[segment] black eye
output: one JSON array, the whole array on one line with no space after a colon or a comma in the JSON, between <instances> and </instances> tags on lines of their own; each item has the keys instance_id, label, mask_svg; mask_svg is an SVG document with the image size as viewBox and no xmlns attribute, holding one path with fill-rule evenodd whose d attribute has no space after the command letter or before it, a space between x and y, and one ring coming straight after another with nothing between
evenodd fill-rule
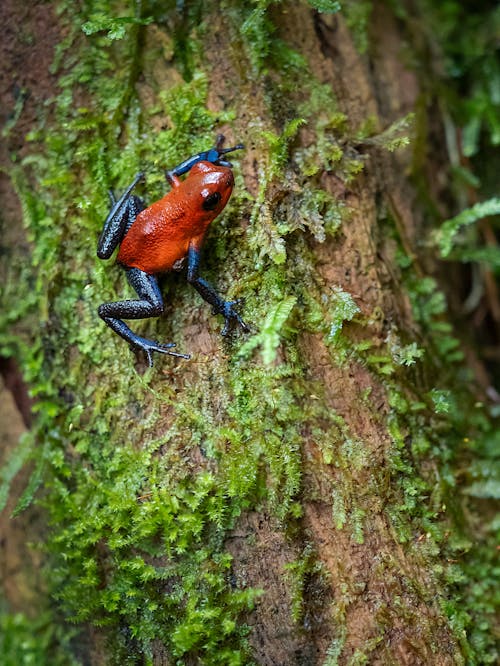
<instances>
[{"instance_id":1,"label":"black eye","mask_svg":"<svg viewBox=\"0 0 500 666\"><path fill-rule=\"evenodd\" d=\"M205 198L202 204L202 208L205 210L210 211L214 210L220 201L221 200L221 196L219 192L214 192Z\"/></svg>"}]
</instances>

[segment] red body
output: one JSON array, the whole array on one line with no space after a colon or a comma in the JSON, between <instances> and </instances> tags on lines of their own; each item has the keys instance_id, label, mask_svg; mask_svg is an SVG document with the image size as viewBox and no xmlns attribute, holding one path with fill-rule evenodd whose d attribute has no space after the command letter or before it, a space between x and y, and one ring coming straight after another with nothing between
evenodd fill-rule
<instances>
[{"instance_id":1,"label":"red body","mask_svg":"<svg viewBox=\"0 0 500 666\"><path fill-rule=\"evenodd\" d=\"M120 263L129 268L135 267L149 274L155 274L171 270L175 263L186 256L190 245L199 248L209 225L221 212L229 200L234 184L233 174L230 168L203 161L196 164L183 182L175 176L172 190L161 199L142 211L135 220L121 243L117 259ZM209 195L219 193L220 199L212 210L206 210L203 205Z\"/></svg>"}]
</instances>

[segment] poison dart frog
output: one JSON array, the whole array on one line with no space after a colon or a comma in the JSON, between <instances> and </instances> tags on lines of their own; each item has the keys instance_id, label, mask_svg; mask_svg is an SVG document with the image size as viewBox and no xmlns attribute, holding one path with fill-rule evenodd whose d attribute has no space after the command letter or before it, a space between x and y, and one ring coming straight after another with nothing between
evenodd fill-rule
<instances>
[{"instance_id":1,"label":"poison dart frog","mask_svg":"<svg viewBox=\"0 0 500 666\"><path fill-rule=\"evenodd\" d=\"M152 353L157 352L183 358L191 356L171 351L174 343L162 344L137 335L124 323L123 319L142 319L162 315L164 305L157 278L157 274L179 269L187 256L187 280L212 307L215 314L222 314L226 322L221 334L226 336L234 324L239 325L245 333L250 330L235 308L240 301L225 301L207 281L199 275L200 253L203 240L209 225L222 212L230 197L234 184L232 164L225 159L226 154L243 148L242 143L230 148L224 148L224 135L218 135L215 147L195 155L165 173L166 179L172 188L163 198L147 207L142 199L131 193L144 176L141 171L118 200L110 191L111 208L98 242L97 255L100 259L109 259L118 245L117 261L125 270L129 282L138 295L138 300L127 300L101 304L97 313L111 329L128 342L134 350L141 350L145 353L149 367L153 365ZM187 173L185 180L179 178Z\"/></svg>"}]
</instances>

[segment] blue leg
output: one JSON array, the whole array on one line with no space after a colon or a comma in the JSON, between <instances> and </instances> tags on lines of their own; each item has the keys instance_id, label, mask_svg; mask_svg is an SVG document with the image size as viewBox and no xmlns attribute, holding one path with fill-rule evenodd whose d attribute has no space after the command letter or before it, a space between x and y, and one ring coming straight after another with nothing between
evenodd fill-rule
<instances>
[{"instance_id":1,"label":"blue leg","mask_svg":"<svg viewBox=\"0 0 500 666\"><path fill-rule=\"evenodd\" d=\"M200 161L206 161L223 166L232 167L232 163L221 158L226 154L244 148L244 144L237 144L236 146L228 148L223 148L225 138L221 133L217 137L215 146L209 150L197 154L189 158L170 170L166 171L165 175L169 184L173 185L173 177L177 177L186 173Z\"/></svg>"},{"instance_id":2,"label":"blue leg","mask_svg":"<svg viewBox=\"0 0 500 666\"><path fill-rule=\"evenodd\" d=\"M112 208L106 219L103 229L98 241L97 252L97 256L101 259L106 259L110 258L114 250L120 243L128 230L140 211L144 209L145 205L142 199L131 195L132 190L143 177L144 173L138 173L131 184L117 202L112 192L110 192L110 197Z\"/></svg>"},{"instance_id":3,"label":"blue leg","mask_svg":"<svg viewBox=\"0 0 500 666\"><path fill-rule=\"evenodd\" d=\"M152 353L153 351L177 357L189 359L189 355L170 351L175 343L161 344L136 335L121 319L143 319L158 316L162 313L164 308L163 301L156 278L136 268L131 268L126 271L129 282L136 292L140 300L129 300L102 304L98 310L99 315L112 330L129 343L133 349L144 351L147 357L149 367L153 365Z\"/></svg>"},{"instance_id":4,"label":"blue leg","mask_svg":"<svg viewBox=\"0 0 500 666\"><path fill-rule=\"evenodd\" d=\"M212 305L214 314L222 314L225 320L225 324L221 335L226 336L229 332L233 324L238 324L244 332L249 332L250 328L242 319L233 307L240 303L241 299L234 301L225 301L219 296L215 290L206 280L199 276L200 252L194 245L190 245L188 255L188 263L187 280L195 288L205 301Z\"/></svg>"}]
</instances>

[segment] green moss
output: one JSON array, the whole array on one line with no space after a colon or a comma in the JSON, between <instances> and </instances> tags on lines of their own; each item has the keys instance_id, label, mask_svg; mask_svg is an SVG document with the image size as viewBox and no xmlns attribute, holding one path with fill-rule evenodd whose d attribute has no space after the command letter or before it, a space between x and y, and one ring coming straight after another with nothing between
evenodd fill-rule
<instances>
[{"instance_id":1,"label":"green moss","mask_svg":"<svg viewBox=\"0 0 500 666\"><path fill-rule=\"evenodd\" d=\"M312 7L320 12L331 13L338 13L341 9L341 4L336 0L307 0Z\"/></svg>"},{"instance_id":2,"label":"green moss","mask_svg":"<svg viewBox=\"0 0 500 666\"><path fill-rule=\"evenodd\" d=\"M458 233L464 227L469 226L486 217L492 216L500 214L500 198L496 197L479 203L463 211L458 215L453 218L446 220L436 234L436 238L440 251L442 257L447 258L452 253L452 249L456 242L456 237ZM455 250L451 257L466 260L471 258L471 245L470 241L465 249L465 255L462 255L460 251ZM494 265L500 263L500 258L492 251L490 260Z\"/></svg>"},{"instance_id":3,"label":"green moss","mask_svg":"<svg viewBox=\"0 0 500 666\"><path fill-rule=\"evenodd\" d=\"M370 115L356 131L355 137L361 144L377 146L391 152L410 145L410 134L413 128L415 117L415 113L410 113L405 116L396 120L388 127L379 133L378 128L378 119Z\"/></svg>"},{"instance_id":4,"label":"green moss","mask_svg":"<svg viewBox=\"0 0 500 666\"><path fill-rule=\"evenodd\" d=\"M282 301L275 307L270 309L265 319L259 332L253 336L242 345L239 351L239 355L243 357L248 356L251 351L259 346L262 348L262 359L265 364L269 365L275 361L280 343L280 331L286 322L296 303L296 298L292 296Z\"/></svg>"},{"instance_id":5,"label":"green moss","mask_svg":"<svg viewBox=\"0 0 500 666\"><path fill-rule=\"evenodd\" d=\"M302 621L305 612L304 601L307 586L311 583L312 579L319 577L326 577L326 572L324 566L317 559L312 546L309 544L305 546L299 558L294 561L287 563L284 568L286 578L289 584L292 598L291 607L291 612L293 621L298 624Z\"/></svg>"},{"instance_id":6,"label":"green moss","mask_svg":"<svg viewBox=\"0 0 500 666\"><path fill-rule=\"evenodd\" d=\"M156 369L142 377L129 371L132 359L119 340L106 334L96 343L97 302L119 298L124 286L119 272L94 260L94 242L106 213L106 189L111 185L121 190L145 165L148 195L155 198L163 188L160 169L211 143L216 121L229 122L232 112L213 114L206 110L207 77L190 64L190 79L157 94L153 106L141 108L133 87L144 19L122 22L106 17L113 7L100 4L101 18L81 16L87 36L85 55L61 79L62 91L55 108L61 126L45 138L44 155L26 159L14 173L26 227L35 248L32 260L35 287L31 302L47 328L43 344L22 348L25 374L39 400L36 434L41 444L33 451L35 471L20 506L30 502L40 482L44 484L43 503L53 528L46 547L51 554L51 584L63 609L71 620L114 628L115 656L143 652L150 659L152 640L161 640L173 658L183 659L195 654L205 663L248 663L247 630L238 617L251 608L260 591L231 587L231 559L223 549L224 538L244 510L266 502L284 524L300 519L301 425L315 416L303 408L304 389L293 343L294 327L285 325L299 296L295 272L278 262L259 285L246 285L244 294L256 320L268 322L227 364L209 366L194 389L161 382ZM299 121L289 123L281 134L262 134L270 155L262 192L282 178ZM183 288L170 325L180 334L186 310L182 305L195 299ZM328 200L318 192L306 208L315 211L317 227L329 216ZM210 279L228 250L219 242L205 265ZM85 84L91 95L85 108L72 108L73 87ZM243 265L254 260L251 238L233 264L235 272L244 273ZM169 426L162 437L153 436L163 410L173 410ZM190 466L190 450L197 447L206 459L200 470ZM285 345L292 364L275 363L278 347ZM258 345L262 347L265 368L247 358ZM119 60L122 65L110 88L106 75ZM6 472L8 482L26 456L24 452ZM150 122L161 116L167 127L153 133ZM132 39L120 40L122 29L133 30ZM41 183L41 190L31 193L32 176ZM126 117L119 140L115 122ZM12 321L25 313L8 309ZM81 386L81 377L90 374L93 381ZM299 228L299 223L285 230L288 236ZM244 195L232 208L245 207ZM34 132L31 140L41 140L42 132ZM239 372L245 356L245 373ZM56 387L65 386L62 397Z\"/></svg>"},{"instance_id":7,"label":"green moss","mask_svg":"<svg viewBox=\"0 0 500 666\"><path fill-rule=\"evenodd\" d=\"M500 138L499 107L500 103L497 88L500 77L500 67L498 59L498 44L494 38L500 21L500 12L496 3L486 3L480 7L470 7L454 0L449 0L439 5L431 2L422 2L420 10L424 21L433 28L433 34L443 53L443 70L441 74L440 91L441 97L453 119L463 130L461 137L463 155L470 157L476 155L482 159L481 153L490 146L498 145ZM476 172L476 177L481 171L480 167Z\"/></svg>"},{"instance_id":8,"label":"green moss","mask_svg":"<svg viewBox=\"0 0 500 666\"><path fill-rule=\"evenodd\" d=\"M355 43L358 50L362 54L366 53L369 47L369 23L373 7L371 0L345 0L342 4L343 9L346 19L346 23L352 32Z\"/></svg>"},{"instance_id":9,"label":"green moss","mask_svg":"<svg viewBox=\"0 0 500 666\"><path fill-rule=\"evenodd\" d=\"M41 666L77 666L80 662L72 656L71 642L77 632L67 626L62 626L55 622L55 618L49 611L41 612L35 619L31 619L22 613L9 612L3 605L0 611L0 648L3 666L27 666L32 663Z\"/></svg>"},{"instance_id":10,"label":"green moss","mask_svg":"<svg viewBox=\"0 0 500 666\"><path fill-rule=\"evenodd\" d=\"M199 39L205 29L203 4L144 3L143 11L123 22L117 3L89 2L60 50L61 90L54 107L57 125L32 132L31 140L43 142L43 150L14 165L12 176L23 205L24 223L34 248L31 266L25 266L15 285L27 293L21 300L10 287L3 296L1 350L21 357L26 378L39 401L33 440L24 444L5 471L5 488L27 456L35 459L35 470L20 506L29 502L40 484L51 530L46 547L51 554L49 578L62 608L70 619L108 627L116 662L135 663L138 654L151 661L153 641L159 641L176 664L195 659L204 664L248 664L252 660L242 616L250 611L262 591L236 586L224 542L245 510L269 510L292 540L302 515L303 433L310 432L326 466L331 466L332 525L361 545L374 496L386 501L398 541L413 544L416 534L426 533L425 555L431 562L447 539L441 512L453 482L449 466L455 435L442 408L445 382L419 404L395 381L429 361L413 341L401 341L395 333L376 351L366 341L351 343L352 327L371 329L352 297L337 285L326 291L315 274L315 261L309 242L333 238L349 211L321 188L320 175L329 169L348 182L363 166L363 155L344 150L346 143L360 142L327 88L308 76L304 90L288 95L286 120L277 123L276 99L269 99L270 118L254 132L259 151L259 191L253 205L239 183L234 199L208 240L205 275L231 297L245 297L245 314L258 330L246 341L219 349L215 358L198 358L196 385L183 384L183 366L158 366L142 375L132 372L133 357L118 338L102 328L95 311L99 302L121 298L126 288L120 271L94 259L95 241L106 213L107 187L124 188L140 168L147 168L147 197L153 199L163 191L162 169L211 144L218 122L232 122L233 108L215 114L206 109L209 77L201 71ZM384 424L393 444L387 461L390 481L371 473L369 448L351 433L342 419L325 406L324 388L308 379L295 339L301 329L324 335L335 363L359 363L369 368L390 394L391 415ZM274 71L282 90L293 91L293 72L307 71L299 56L280 74L276 64L289 59L290 48L274 36L271 2L263 0L245 4L228 2L228 19L256 72ZM446 305L432 280L416 279L409 259L400 254L417 319L430 332L437 356L457 360L459 352L442 317ZM173 278L175 302L165 319L137 324L138 329L182 344L182 331L199 298ZM173 44L159 43L157 56L181 68L185 79L166 88L153 78L153 58L141 50L150 17L153 28L172 27ZM292 616L300 620L308 578L322 572L309 548L287 568L293 591ZM42 329L34 344L31 330L12 335L8 328L31 314ZM136 83L142 61L149 80L152 102L139 98ZM334 610L340 623L356 593L347 589ZM340 628L326 663L333 663L341 655L345 639ZM315 139L299 149L296 141L304 120ZM352 658L362 664L381 639L377 636ZM426 457L438 466L433 475L421 476L418 461ZM478 629L473 644L490 649L486 630ZM74 108L80 85L86 89L86 107ZM371 477L362 488L353 482L353 472ZM235 222L238 215L251 221L245 235ZM314 3L316 9L336 11L335 3ZM359 408L367 410L368 391L359 397ZM476 592L476 613L490 613L485 601L481 610ZM84 38L82 51L64 50ZM435 413L430 428L424 424L432 405ZM464 588L465 582L455 575L449 584ZM453 620L459 601L445 611ZM218 329L221 323L211 319L206 325ZM363 138L375 138L366 125ZM394 142L393 130L382 142Z\"/></svg>"},{"instance_id":11,"label":"green moss","mask_svg":"<svg viewBox=\"0 0 500 666\"><path fill-rule=\"evenodd\" d=\"M326 658L321 666L339 666L339 658L341 657L344 647L346 639L346 632L343 632L340 637L333 639L330 645L327 650L326 654Z\"/></svg>"},{"instance_id":12,"label":"green moss","mask_svg":"<svg viewBox=\"0 0 500 666\"><path fill-rule=\"evenodd\" d=\"M360 310L349 293L343 291L339 286L332 289L332 300L329 327L326 340L328 344L334 344L339 340L343 322L352 320Z\"/></svg>"},{"instance_id":13,"label":"green moss","mask_svg":"<svg viewBox=\"0 0 500 666\"><path fill-rule=\"evenodd\" d=\"M495 651L491 620L500 601L495 593L487 594L481 603L475 593L487 579L490 591L498 588L498 571L491 563L486 551L499 527L492 522L486 522L484 539L478 548L474 548L462 516L464 498L458 491L454 467L463 465L466 458L476 455L490 471L496 466L486 452L491 451L485 443L491 440L495 425L483 411L483 405L474 401L468 390L468 371L461 366L463 355L457 339L451 335L452 327L445 319L446 301L433 279L418 277L413 273L413 262L400 251L400 264L406 289L413 307L415 319L426 334L426 353L415 356L410 346L411 367L392 368L385 381L392 410L388 423L393 445L389 462L402 493L400 501L391 502L388 508L398 540L407 544L418 544L417 548L431 558L440 553L440 560L434 565L433 574L445 583L454 595L441 605L460 643L465 658L471 663L493 663ZM412 399L411 385L424 373L434 375L439 367L438 385L425 394L421 389L418 402ZM413 373L408 392L401 393L401 372ZM389 346L394 357L394 339L388 338ZM397 384L392 381L394 371L400 377ZM422 468L418 463L421 459L427 462ZM404 514L411 517L410 524ZM477 477L485 478L482 472Z\"/></svg>"}]
</instances>

